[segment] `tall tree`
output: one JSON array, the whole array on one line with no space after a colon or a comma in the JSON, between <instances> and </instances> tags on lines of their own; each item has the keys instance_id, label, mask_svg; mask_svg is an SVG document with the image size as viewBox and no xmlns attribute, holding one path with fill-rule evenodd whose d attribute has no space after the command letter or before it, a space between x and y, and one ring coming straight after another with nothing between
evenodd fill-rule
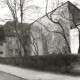
<instances>
[{"instance_id":1,"label":"tall tree","mask_svg":"<svg viewBox=\"0 0 80 80\"><path fill-rule=\"evenodd\" d=\"M26 42L27 35L24 34L27 34L26 31L29 31L30 28L25 30L23 28L24 25L23 24L25 12L28 11L28 9L32 8L32 5L29 6L27 6L27 3L31 2L32 0L29 1L29 0L17 0L17 1L16 0L13 0L11 1L11 0L5 0L5 2L4 3L7 5L11 13L13 19L13 22L14 22L14 29L15 29L16 34L24 51L26 57L28 55L28 52L27 52L27 44L28 42ZM20 33L18 31L17 27L19 26L19 22L20 22L20 27L22 28L20 31ZM20 16L18 17L18 14L20 14ZM33 6L36 7L36 6ZM20 54L21 55L21 53ZM19 18L20 18L20 19Z\"/></svg>"},{"instance_id":2,"label":"tall tree","mask_svg":"<svg viewBox=\"0 0 80 80\"><path fill-rule=\"evenodd\" d=\"M54 31L52 32L56 33L61 34L63 37L67 45L69 52L70 54L71 52L71 51L69 43L66 36L67 34L65 32L64 26L61 24L64 23L61 19L57 20L54 20L53 17L55 15L60 15L58 12L55 14L56 9L52 10L52 11L49 15L47 12L48 6L48 0L46 0L46 12L45 10L46 13L45 13L48 19L54 24L59 25L59 26L62 30L62 32ZM58 6L59 4L59 0L57 0L58 2ZM58 8L58 7L57 6L57 8Z\"/></svg>"}]
</instances>

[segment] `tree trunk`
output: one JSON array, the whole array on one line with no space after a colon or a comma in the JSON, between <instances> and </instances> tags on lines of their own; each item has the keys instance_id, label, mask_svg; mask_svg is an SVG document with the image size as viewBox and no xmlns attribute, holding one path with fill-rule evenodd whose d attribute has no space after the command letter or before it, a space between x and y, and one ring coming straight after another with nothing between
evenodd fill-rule
<instances>
[{"instance_id":1,"label":"tree trunk","mask_svg":"<svg viewBox=\"0 0 80 80\"><path fill-rule=\"evenodd\" d=\"M79 33L79 43L78 54L80 54L80 30Z\"/></svg>"},{"instance_id":2,"label":"tree trunk","mask_svg":"<svg viewBox=\"0 0 80 80\"><path fill-rule=\"evenodd\" d=\"M66 42L68 49L69 53L71 53L71 50L69 44L65 35L63 35L64 38Z\"/></svg>"},{"instance_id":3,"label":"tree trunk","mask_svg":"<svg viewBox=\"0 0 80 80\"><path fill-rule=\"evenodd\" d=\"M27 57L28 55L27 48L26 50L25 45L23 49L24 51L24 56Z\"/></svg>"},{"instance_id":4,"label":"tree trunk","mask_svg":"<svg viewBox=\"0 0 80 80\"><path fill-rule=\"evenodd\" d=\"M21 45L20 44L19 51L19 56L22 57L21 49Z\"/></svg>"}]
</instances>

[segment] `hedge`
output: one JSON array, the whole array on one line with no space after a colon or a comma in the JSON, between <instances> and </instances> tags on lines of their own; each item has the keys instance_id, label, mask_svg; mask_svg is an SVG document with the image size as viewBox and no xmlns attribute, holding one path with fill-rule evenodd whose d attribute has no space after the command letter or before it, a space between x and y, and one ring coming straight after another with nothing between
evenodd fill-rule
<instances>
[{"instance_id":1,"label":"hedge","mask_svg":"<svg viewBox=\"0 0 80 80\"><path fill-rule=\"evenodd\" d=\"M0 57L0 63L7 64L11 65L16 66L27 68L30 68L40 70L49 71L60 72L64 72L62 73L67 72L67 74L72 67L71 63L72 65L72 63L77 61L78 60L78 56L76 55L68 54L70 55L54 55L40 56L36 56L22 57L5 57L7 58Z\"/></svg>"}]
</instances>

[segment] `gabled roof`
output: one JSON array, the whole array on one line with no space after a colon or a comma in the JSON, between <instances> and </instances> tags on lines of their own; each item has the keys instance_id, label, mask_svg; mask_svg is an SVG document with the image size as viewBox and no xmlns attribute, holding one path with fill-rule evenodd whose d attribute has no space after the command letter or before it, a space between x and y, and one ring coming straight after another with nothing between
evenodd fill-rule
<instances>
[{"instance_id":1,"label":"gabled roof","mask_svg":"<svg viewBox=\"0 0 80 80\"><path fill-rule=\"evenodd\" d=\"M68 9L68 10L69 14L68 12L70 18L71 18L73 14L74 16L74 20L77 26L77 24L80 24L80 9L78 8L73 4L69 1L67 1L67 2L63 4L55 9L48 13L46 14L49 14L53 12L55 12L59 9L66 9L64 7L65 5ZM45 15L41 17L34 21L33 24L39 20L47 16ZM72 27L74 26L70 23L71 28L75 28L76 27Z\"/></svg>"},{"instance_id":2,"label":"gabled roof","mask_svg":"<svg viewBox=\"0 0 80 80\"><path fill-rule=\"evenodd\" d=\"M78 8L70 2L68 2L68 7L70 16L69 16L71 20L71 16L73 19L72 18L73 21L77 26L72 27L74 26L71 24L71 27L75 28L76 27L80 24L80 9Z\"/></svg>"},{"instance_id":3,"label":"gabled roof","mask_svg":"<svg viewBox=\"0 0 80 80\"><path fill-rule=\"evenodd\" d=\"M4 32L6 37L7 36L16 36L16 34L14 26L14 22L9 22L11 21L8 22L4 25L3 26ZM25 33L27 28L29 32L29 25L31 24L25 23L21 24L24 26L22 27L21 28L20 23L18 23L17 30L18 31L20 32L22 29Z\"/></svg>"}]
</instances>

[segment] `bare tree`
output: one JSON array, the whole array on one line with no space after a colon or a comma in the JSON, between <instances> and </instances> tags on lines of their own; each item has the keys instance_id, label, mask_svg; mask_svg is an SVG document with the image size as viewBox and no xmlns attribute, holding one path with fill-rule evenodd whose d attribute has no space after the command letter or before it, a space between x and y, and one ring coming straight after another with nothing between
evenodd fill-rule
<instances>
[{"instance_id":1,"label":"bare tree","mask_svg":"<svg viewBox=\"0 0 80 80\"><path fill-rule=\"evenodd\" d=\"M8 7L11 13L13 19L14 25L15 26L13 26L17 36L23 49L25 54L23 55L27 56L28 55L28 51L27 46L28 48L27 43L28 43L26 39L26 38L30 36L27 35L27 31L28 31L31 29L29 28L25 30L23 28L24 24L23 24L25 12L29 10L28 9L32 8L32 6L27 6L27 4L24 4L29 2L29 0L17 0L19 1L13 0L14 1L9 0L5 0L4 5L5 3ZM17 27L19 26L19 23L20 21L20 24L21 30L19 34ZM19 11L20 13L20 19L19 21L18 13ZM35 7L35 6L34 5L34 7ZM21 53L20 54L21 56Z\"/></svg>"},{"instance_id":2,"label":"bare tree","mask_svg":"<svg viewBox=\"0 0 80 80\"><path fill-rule=\"evenodd\" d=\"M14 21L14 26L18 39L19 39L20 43L21 44L24 50L24 53L27 54L25 53L25 48L20 35L19 35L18 30L17 31L18 23L19 21L18 21L18 17L17 17L17 3L16 0L13 1L13 3L10 2L9 0L6 0L6 3L9 9L10 9L13 18L13 21ZM23 17L21 12L21 22ZM11 4L13 4L13 6ZM22 22L21 25L22 25ZM23 8L21 7L21 8ZM22 5L21 5L22 6Z\"/></svg>"},{"instance_id":3,"label":"bare tree","mask_svg":"<svg viewBox=\"0 0 80 80\"><path fill-rule=\"evenodd\" d=\"M55 14L56 9L52 10L50 13L47 13L47 7L48 7L48 0L46 4L46 10L45 13L47 14L44 17L48 17L46 19L48 19L49 22L51 22L51 23L49 23L49 25L47 24L47 20L46 23L44 23L45 21L44 22L41 22L41 20L43 17L36 20L36 21L34 21L33 25L36 26L36 29L38 25L40 29L40 26L43 26L48 31L48 33L52 34L51 33L55 33L55 34L58 34L62 36L64 41L65 41L65 44L68 46L66 48L68 48L68 51L67 50L65 50L66 53L71 53L71 50L70 50L70 45L69 43L67 37L69 37L69 34L65 32L65 24L64 21L62 21L62 19L59 19L59 20L55 20L53 18L54 15L59 15L58 12ZM50 26L50 24L53 24L53 25L55 24L59 26L59 29L61 29L61 31L56 31L56 30L54 30L53 31L48 28L48 26ZM44 29L42 31L38 32L38 34L40 34L40 32L41 32L41 34L44 34L44 32L43 33ZM60 46L56 45L56 48L58 48L58 49L60 52L63 52L59 50L59 48L58 47ZM50 45L50 44L48 44L48 40L46 40L47 42L46 43L47 45ZM36 24L39 24L36 26ZM37 33L35 29L35 32ZM46 36L46 37L49 37L49 36ZM36 24L34 24L36 22ZM59 1L58 4L59 4ZM39 25L41 25L39 26ZM54 13L54 14L53 13ZM64 25L63 24L64 24ZM52 25L51 26L52 26ZM34 33L33 33L34 34ZM51 44L52 45L52 44ZM39 46L39 45L38 45ZM47 50L47 49L46 50Z\"/></svg>"},{"instance_id":4,"label":"bare tree","mask_svg":"<svg viewBox=\"0 0 80 80\"><path fill-rule=\"evenodd\" d=\"M30 42L31 46L30 46L33 53L38 56L38 45L37 40L35 40L34 36L31 32L30 34L31 40ZM34 47L34 51L32 47L32 45Z\"/></svg>"},{"instance_id":5,"label":"bare tree","mask_svg":"<svg viewBox=\"0 0 80 80\"><path fill-rule=\"evenodd\" d=\"M71 23L74 24L70 26L70 29L74 28L78 28L77 29L79 33L78 37L79 35L79 44L78 53L80 53L80 27L79 29L80 23L80 19L79 15L80 17L79 10L77 7L74 7L78 5L77 4L75 5L71 4L71 3L69 4L73 5L73 9L72 10L69 6L70 14L70 18L69 19L64 16L61 14L60 13L61 17L62 17L67 20Z\"/></svg>"},{"instance_id":6,"label":"bare tree","mask_svg":"<svg viewBox=\"0 0 80 80\"><path fill-rule=\"evenodd\" d=\"M62 20L60 19L57 21L53 20L52 16L53 16L55 11L57 10L55 8L50 14L49 16L47 13L48 0L46 0L46 15L49 20L54 24L55 24L59 25L62 30L62 32L53 31L53 32L58 33L62 35L67 45L69 51L71 54L70 46L67 39L64 28L65 27L61 24L64 22L61 23ZM58 15L60 14L58 13L57 13ZM58 3L59 5L59 0Z\"/></svg>"},{"instance_id":7,"label":"bare tree","mask_svg":"<svg viewBox=\"0 0 80 80\"><path fill-rule=\"evenodd\" d=\"M70 29L72 29L74 27L75 29L76 27L79 33L79 44L78 53L80 53L80 27L79 29L80 23L80 17L78 16L80 16L79 12L80 12L78 8L76 7L74 7L76 6L69 2L68 3L68 4L74 6L72 7L68 7L69 9L70 14L69 12L70 15L69 18L66 18L64 14L62 12L61 14L57 12L57 14L55 14L56 9L54 9L49 15L47 12L48 0L46 0L46 15L47 17L52 23L57 24L59 25L62 30L62 32L57 32L56 30L56 33L58 33L62 35L63 36L68 47L69 52L71 53L70 46L67 39L65 32L64 27L61 22L61 19L57 20L57 21L52 19L54 18L51 16L55 15L59 15L66 20L73 24L74 25L70 25ZM59 5L59 0L58 3ZM59 8L58 6L57 8ZM77 7L77 4L76 5ZM64 24L64 21L63 22ZM54 32L55 32L55 31L54 30ZM69 35L68 34L68 36L69 36Z\"/></svg>"},{"instance_id":8,"label":"bare tree","mask_svg":"<svg viewBox=\"0 0 80 80\"><path fill-rule=\"evenodd\" d=\"M55 8L51 13L47 13L48 0L46 0L46 12L45 10L47 18L54 24L59 25L59 27L63 30L61 32L57 31L48 31L50 30L46 27L48 26L46 26L39 21L36 21L39 23L44 27L48 30L47 31L59 34L61 34L65 41L67 45L69 52L70 54L71 52L70 46L67 39L67 36L69 36L66 32L65 34L65 30L63 25L61 24L64 23L60 18L58 21L53 20L52 16L56 14L53 13L57 10ZM58 13L55 15L60 15ZM59 5L59 0L58 3Z\"/></svg>"}]
</instances>

